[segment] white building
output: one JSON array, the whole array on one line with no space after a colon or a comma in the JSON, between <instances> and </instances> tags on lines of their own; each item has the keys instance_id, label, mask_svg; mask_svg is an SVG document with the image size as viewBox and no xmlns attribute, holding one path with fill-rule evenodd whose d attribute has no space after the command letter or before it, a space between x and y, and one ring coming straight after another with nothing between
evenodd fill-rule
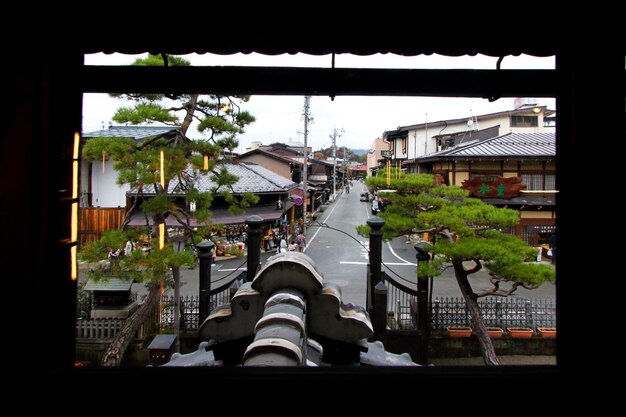
<instances>
[{"instance_id":1,"label":"white building","mask_svg":"<svg viewBox=\"0 0 626 417\"><path fill-rule=\"evenodd\" d=\"M102 160L96 161L81 160L80 187L80 207L126 207L126 194L130 189L128 184L117 185L118 172L113 167L113 161L104 154ZM133 139L139 142L152 137L175 134L175 129L167 126L111 126L107 129L93 132L82 133L82 140L87 141L93 138L120 138L124 137Z\"/></svg>"},{"instance_id":2,"label":"white building","mask_svg":"<svg viewBox=\"0 0 626 417\"><path fill-rule=\"evenodd\" d=\"M394 130L384 132L383 139L389 143L390 155L393 165L401 165L408 172L419 172L415 159L429 155L455 145L473 140L486 139L508 133L554 133L556 124L556 111L548 109L544 106L538 106L529 102L515 101L521 106L513 110L455 119L436 121L400 127Z\"/></svg>"},{"instance_id":3,"label":"white building","mask_svg":"<svg viewBox=\"0 0 626 417\"><path fill-rule=\"evenodd\" d=\"M391 145L382 138L377 138L373 141L371 150L367 153L367 176L372 175L379 166L379 161L383 156L383 151L389 151Z\"/></svg>"}]
</instances>

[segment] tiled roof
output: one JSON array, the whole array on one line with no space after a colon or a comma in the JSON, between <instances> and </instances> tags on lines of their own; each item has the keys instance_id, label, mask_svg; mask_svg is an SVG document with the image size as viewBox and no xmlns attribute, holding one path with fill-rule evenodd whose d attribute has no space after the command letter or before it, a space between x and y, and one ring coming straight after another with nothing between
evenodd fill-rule
<instances>
[{"instance_id":1,"label":"tiled roof","mask_svg":"<svg viewBox=\"0 0 626 417\"><path fill-rule=\"evenodd\" d=\"M397 127L397 129L383 132L384 138L404 137L409 130L419 129L430 126L430 127L443 126L462 123L464 123L473 117L470 115L464 118L450 119ZM547 108L546 106L534 106L532 107L524 107L516 109L502 111L486 114L478 115L474 117L477 122L500 117L505 115L528 114L534 114L533 108L538 108L544 112L544 116L548 117L554 115L556 112Z\"/></svg>"},{"instance_id":2,"label":"tiled roof","mask_svg":"<svg viewBox=\"0 0 626 417\"><path fill-rule=\"evenodd\" d=\"M91 279L88 280L83 290L90 291L129 291L133 283L133 280L124 280L117 278L108 278L108 279L99 281L95 281Z\"/></svg>"},{"instance_id":3,"label":"tiled roof","mask_svg":"<svg viewBox=\"0 0 626 417\"><path fill-rule=\"evenodd\" d=\"M82 138L112 137L126 137L138 140L175 130L175 128L168 126L111 126L107 129L91 132L82 133Z\"/></svg>"},{"instance_id":4,"label":"tiled roof","mask_svg":"<svg viewBox=\"0 0 626 417\"><path fill-rule=\"evenodd\" d=\"M241 163L237 164L225 164L229 173L238 177L238 181L232 186L232 192L235 194L250 192L257 194L286 192L298 185L296 183L273 172L261 166L247 163ZM200 171L196 185L199 191L204 192L212 190L218 185L210 179L214 175L212 172L206 173ZM178 179L174 179L169 184L168 193L175 195L184 193L178 190ZM154 189L152 185L146 184L144 187L144 194L154 194ZM215 191L218 193L225 190L223 185ZM129 193L134 194L134 190Z\"/></svg>"},{"instance_id":5,"label":"tiled roof","mask_svg":"<svg viewBox=\"0 0 626 417\"><path fill-rule=\"evenodd\" d=\"M554 157L556 153L556 141L554 133L510 133L481 141L474 141L466 143L435 153L429 155L418 159L425 160L438 159L452 157Z\"/></svg>"}]
</instances>

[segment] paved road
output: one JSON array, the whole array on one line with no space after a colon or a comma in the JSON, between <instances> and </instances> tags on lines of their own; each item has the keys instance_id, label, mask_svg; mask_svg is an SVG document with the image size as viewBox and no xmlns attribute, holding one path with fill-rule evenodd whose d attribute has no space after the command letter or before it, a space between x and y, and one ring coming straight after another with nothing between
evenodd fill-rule
<instances>
[{"instance_id":1,"label":"paved road","mask_svg":"<svg viewBox=\"0 0 626 417\"><path fill-rule=\"evenodd\" d=\"M359 201L359 195L366 189L362 183L355 181L350 193L339 194L335 203L331 204L318 218L318 223L323 223L330 227L319 227L314 224L307 228L307 246L305 253L313 259L326 280L335 281L342 289L343 302L365 305L366 267L368 259L368 240L358 235L355 229L357 225L365 224L370 215L370 203ZM396 273L406 280L401 282L411 288L415 288L416 274L416 266L415 251L412 244L407 242L404 236L383 244L383 261L388 274ZM246 269L246 258L236 258L229 260L221 260L212 270L212 288L231 278L223 278L228 274L238 274L238 271ZM434 279L433 298L461 297L461 295L452 270L446 270L443 275ZM197 267L193 269L181 268L181 296L198 296L199 272ZM545 284L540 288L533 290L518 289L512 296L530 298L555 298L555 284ZM475 290L479 291L490 288L487 272L484 270L470 276L470 282ZM147 292L142 283L135 283L132 288L141 296ZM261 263L274 253L261 253ZM167 294L173 294L173 290L169 289ZM82 272L80 279L84 279Z\"/></svg>"}]
</instances>

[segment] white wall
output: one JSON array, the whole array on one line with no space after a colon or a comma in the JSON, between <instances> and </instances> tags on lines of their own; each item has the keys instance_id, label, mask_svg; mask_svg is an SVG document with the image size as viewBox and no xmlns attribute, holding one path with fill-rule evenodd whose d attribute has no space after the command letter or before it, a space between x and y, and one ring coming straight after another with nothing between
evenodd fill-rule
<instances>
[{"instance_id":1,"label":"white wall","mask_svg":"<svg viewBox=\"0 0 626 417\"><path fill-rule=\"evenodd\" d=\"M130 190L128 183L120 186L116 183L118 174L112 167L113 162L109 160L104 163L104 174L101 161L97 161L92 164L92 190L93 194L92 201L93 206L108 207L124 207L126 204L126 192Z\"/></svg>"},{"instance_id":2,"label":"white wall","mask_svg":"<svg viewBox=\"0 0 626 417\"><path fill-rule=\"evenodd\" d=\"M460 132L468 130L468 125L466 120L453 124L448 124L443 131L441 124L437 125L424 126L418 129L409 130L407 141L407 154L403 155L401 151L400 140L396 141L396 151L393 157L412 159L437 152L436 145L436 140L432 137L442 134L448 134ZM543 117L543 113L539 113L538 127L519 127L511 128L510 123L510 114L505 114L477 122L477 130L481 130L495 126L500 125L500 135L512 132L517 133L555 133L555 127L544 127ZM519 115L535 115L530 108L528 113L516 113Z\"/></svg>"}]
</instances>

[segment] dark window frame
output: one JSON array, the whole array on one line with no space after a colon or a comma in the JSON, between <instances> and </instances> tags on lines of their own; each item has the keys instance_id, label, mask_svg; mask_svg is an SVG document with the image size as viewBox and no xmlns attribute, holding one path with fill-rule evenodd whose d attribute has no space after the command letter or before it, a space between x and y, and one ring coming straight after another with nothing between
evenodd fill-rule
<instances>
[{"instance_id":1,"label":"dark window frame","mask_svg":"<svg viewBox=\"0 0 626 417\"><path fill-rule=\"evenodd\" d=\"M539 127L538 120L538 116L526 115L511 115L511 119L510 122L512 127L516 127L520 128L527 127Z\"/></svg>"},{"instance_id":2,"label":"dark window frame","mask_svg":"<svg viewBox=\"0 0 626 417\"><path fill-rule=\"evenodd\" d=\"M75 283L69 282L69 249L66 240L69 221L68 201L62 192L72 181L67 161L71 151L71 137L80 127L82 92L92 92L94 77L82 66L82 54L99 51L137 53L172 49L156 40L124 38L84 48L90 41L89 33L73 43L54 35L45 43L21 45L18 58L9 62L8 80L10 97L18 97L24 89L28 91L28 100L10 101L8 125L1 135L7 147L4 162L25 155L18 167L29 175L10 179L19 186L4 189L7 200L29 202L7 208L8 219L28 216L27 233L17 233L17 222L5 222L5 233L14 237L10 245L30 249L12 252L14 262L31 263L32 267L16 273L14 279L18 292L32 297L32 302L17 310L42 326L42 340L46 340L46 360L23 361L24 368L59 373L72 371L75 327ZM557 223L559 234L559 258L572 260L575 253L581 204L575 204L584 194L576 191L580 181L572 173L593 159L612 158L601 147L588 148L587 139L597 135L597 121L574 115L587 113L589 102L602 102L605 116L613 120L624 120L624 55L621 47L613 47L607 52L595 54L593 59L574 52L557 39L548 53L556 55L556 69L548 74L530 70L513 72L428 70L428 77L422 77L419 71L394 83L382 71L378 86L373 76L361 83L361 94L483 97L491 99L520 96L531 97L556 96L560 117L557 132L557 153L559 201ZM572 333L577 323L561 312L561 308L574 309L576 297L584 296L584 288L563 279L557 287L557 296L564 297L559 304L558 373L551 367L462 368L464 388L469 376L492 377L527 376L551 385L558 380L549 376L578 375L581 361L589 355ZM346 378L365 377L383 382L395 378L404 382L424 376L440 375L459 376L459 368L427 368L419 369L352 369L348 371L325 369L310 369L310 382L320 377L345 384ZM437 41L432 45L416 44L406 50L407 54L431 53L454 54L485 52L494 56L532 52L513 42L511 48L485 48L467 43L453 46ZM252 375L275 381L304 376L301 369L261 370L239 369L227 370L211 369L211 375L222 381L244 380ZM289 89L290 94L337 95L350 93L334 88L324 76L305 81L307 89L301 89L295 78L303 78L294 70ZM142 78L146 71L140 71L130 79L107 77L111 72L103 71L95 83L103 91L110 91L105 85L116 85L120 91ZM119 382L128 373L165 373L166 369L126 370L123 374L103 369L85 374L120 374ZM231 76L244 84L250 81L282 95L286 89L267 87L266 80ZM566 277L577 273L570 262L559 263L558 275ZM170 76L163 77L159 80L173 91L186 80L172 81ZM35 358L42 356L40 343L23 348ZM379 42L376 47L364 48L371 53L390 51L389 46ZM168 376L197 373L190 369L169 369ZM328 49L340 52L352 51L348 44ZM440 379L442 388L450 389L449 380ZM54 314L54 321L41 321L41 317ZM466 76L461 84L450 75ZM34 50L40 51L37 61L31 58ZM40 262L33 263L33 253L40 257ZM623 137L623 123L617 125ZM45 171L45 176L31 174ZM318 85L327 86L316 92ZM591 219L594 213L586 213Z\"/></svg>"}]
</instances>

